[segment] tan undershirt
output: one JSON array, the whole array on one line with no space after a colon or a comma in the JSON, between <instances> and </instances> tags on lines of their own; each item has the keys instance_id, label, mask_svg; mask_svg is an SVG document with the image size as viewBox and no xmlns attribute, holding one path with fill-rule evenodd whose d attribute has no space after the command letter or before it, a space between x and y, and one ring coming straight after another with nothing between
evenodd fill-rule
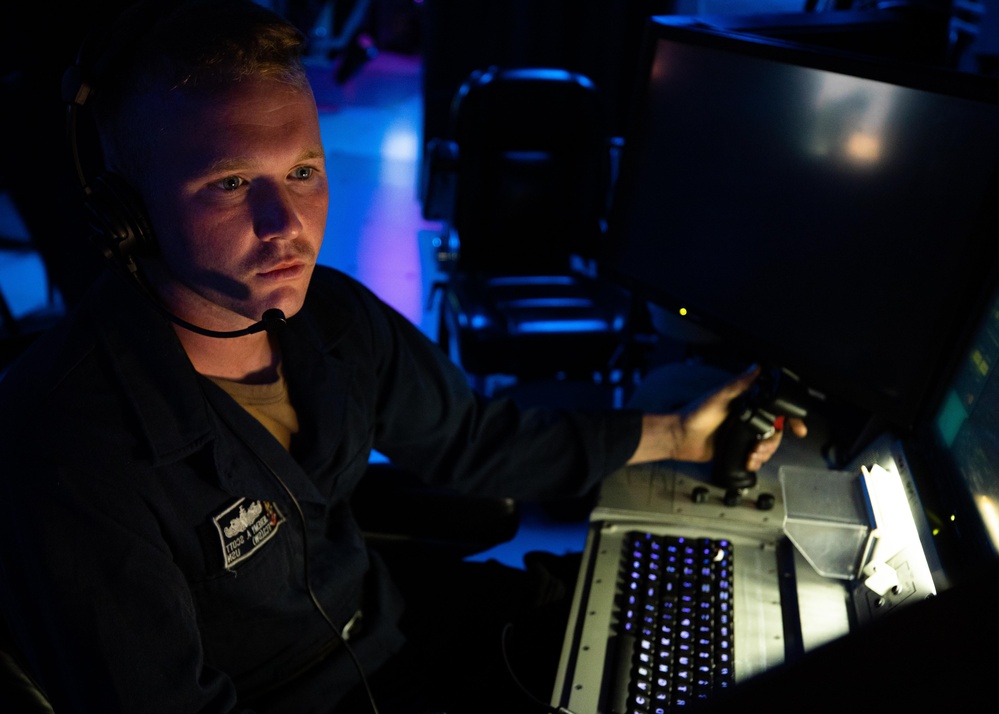
<instances>
[{"instance_id":1,"label":"tan undershirt","mask_svg":"<svg viewBox=\"0 0 999 714\"><path fill-rule=\"evenodd\" d=\"M289 399L286 381L280 366L277 368L278 378L273 382L265 384L247 384L216 377L208 377L216 384L225 391L239 404L262 424L286 449L290 449L291 438L299 429L298 417Z\"/></svg>"}]
</instances>

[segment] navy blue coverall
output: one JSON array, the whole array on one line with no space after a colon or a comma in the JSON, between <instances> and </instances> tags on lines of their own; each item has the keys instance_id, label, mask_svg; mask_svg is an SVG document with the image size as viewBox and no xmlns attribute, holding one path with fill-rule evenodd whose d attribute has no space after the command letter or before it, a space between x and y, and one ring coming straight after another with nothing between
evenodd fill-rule
<instances>
[{"instance_id":1,"label":"navy blue coverall","mask_svg":"<svg viewBox=\"0 0 999 714\"><path fill-rule=\"evenodd\" d=\"M15 639L58 712L230 712L263 690L283 685L285 711L326 710L357 682L357 673L311 600L308 587L340 628L362 609L363 627L351 643L366 671L374 671L401 647L399 595L378 559L371 557L349 508L349 497L365 471L373 448L438 485L527 499L582 494L631 456L640 436L640 413L519 410L509 401L487 401L469 390L464 375L410 323L349 277L319 266L302 311L290 319L280 339L283 369L301 427L288 451L224 392L193 369L170 325L121 276L109 272L63 324L41 338L0 383L0 487L5 515L0 520L0 604Z\"/></svg>"}]
</instances>

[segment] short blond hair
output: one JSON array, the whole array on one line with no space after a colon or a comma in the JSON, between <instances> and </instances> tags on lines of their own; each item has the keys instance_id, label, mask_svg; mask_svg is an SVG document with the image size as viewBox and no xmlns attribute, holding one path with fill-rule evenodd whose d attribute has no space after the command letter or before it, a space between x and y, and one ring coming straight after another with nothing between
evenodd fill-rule
<instances>
[{"instance_id":1,"label":"short blond hair","mask_svg":"<svg viewBox=\"0 0 999 714\"><path fill-rule=\"evenodd\" d=\"M309 85L302 59L304 35L284 18L250 0L143 0L128 8L101 43L101 53L94 62L93 95L94 116L108 167L131 178L142 169L148 149L148 133L138 130L143 124L143 96L178 92L197 93L217 91L235 83L260 78L274 79L304 89Z\"/></svg>"}]
</instances>

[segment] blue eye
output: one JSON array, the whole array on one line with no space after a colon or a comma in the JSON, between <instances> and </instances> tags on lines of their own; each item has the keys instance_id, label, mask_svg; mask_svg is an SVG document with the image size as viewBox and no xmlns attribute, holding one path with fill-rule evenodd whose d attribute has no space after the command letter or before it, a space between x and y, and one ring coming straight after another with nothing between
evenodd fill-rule
<instances>
[{"instance_id":1,"label":"blue eye","mask_svg":"<svg viewBox=\"0 0 999 714\"><path fill-rule=\"evenodd\" d=\"M218 185L225 191L234 191L243 185L243 180L235 176L230 176L221 180Z\"/></svg>"},{"instance_id":2,"label":"blue eye","mask_svg":"<svg viewBox=\"0 0 999 714\"><path fill-rule=\"evenodd\" d=\"M301 180L305 180L310 179L314 171L315 170L311 167L304 166L296 168L291 175L296 179Z\"/></svg>"}]
</instances>

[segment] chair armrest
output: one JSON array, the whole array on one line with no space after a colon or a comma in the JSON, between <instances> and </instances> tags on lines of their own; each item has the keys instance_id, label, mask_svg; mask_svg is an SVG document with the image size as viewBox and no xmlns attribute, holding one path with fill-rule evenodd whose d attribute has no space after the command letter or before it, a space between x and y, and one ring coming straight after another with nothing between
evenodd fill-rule
<instances>
[{"instance_id":1,"label":"chair armrest","mask_svg":"<svg viewBox=\"0 0 999 714\"><path fill-rule=\"evenodd\" d=\"M520 506L514 499L463 494L447 489L425 485L414 475L390 464L372 464L353 497L352 504L355 516L369 543L391 547L422 547L453 554L462 557L486 550L511 539L516 534L520 521Z\"/></svg>"}]
</instances>

